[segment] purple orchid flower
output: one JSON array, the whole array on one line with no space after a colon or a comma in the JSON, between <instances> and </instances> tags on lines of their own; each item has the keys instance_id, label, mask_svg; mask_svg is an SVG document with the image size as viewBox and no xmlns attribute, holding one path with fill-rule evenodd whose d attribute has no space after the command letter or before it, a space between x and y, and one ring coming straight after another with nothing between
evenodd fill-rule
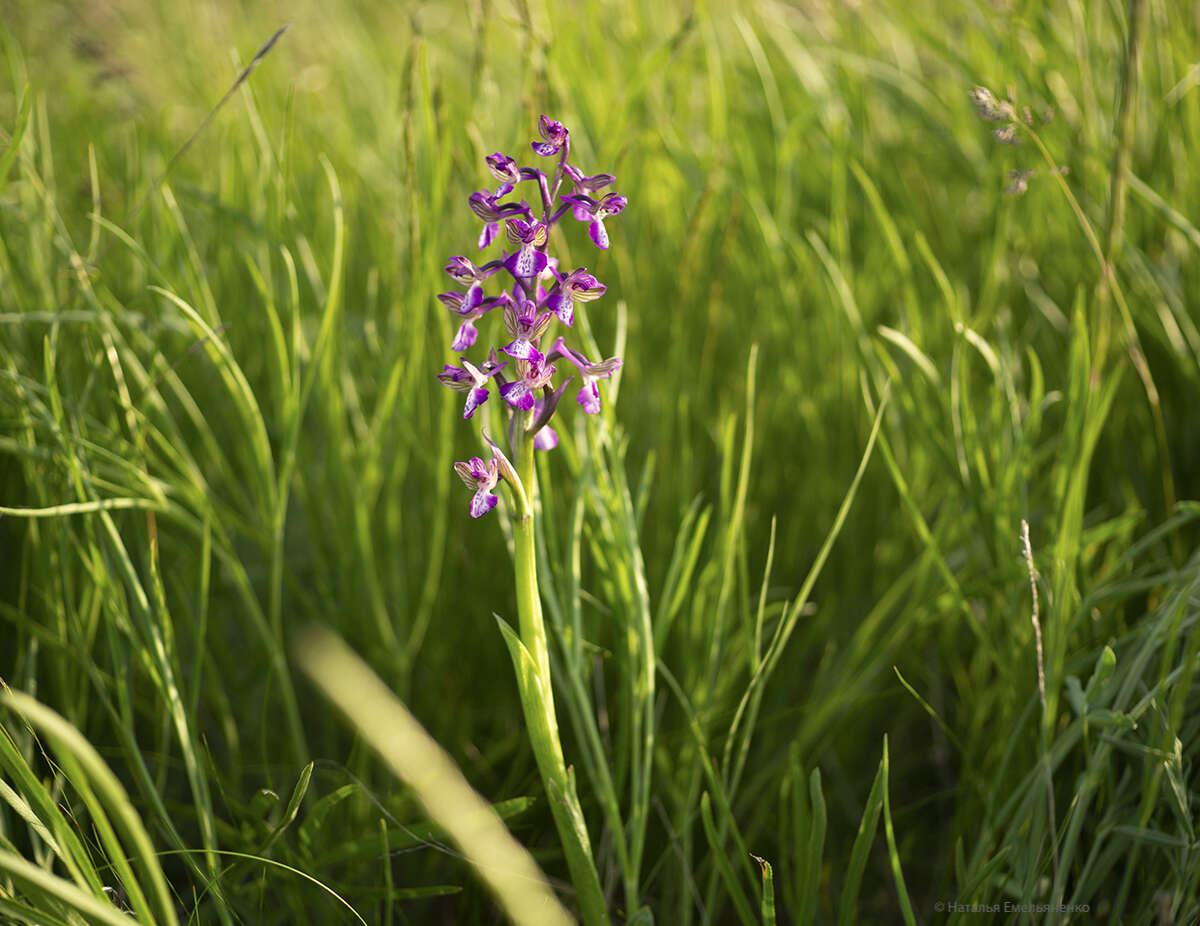
<instances>
[{"instance_id":1,"label":"purple orchid flower","mask_svg":"<svg viewBox=\"0 0 1200 926\"><path fill-rule=\"evenodd\" d=\"M486 223L478 239L478 249L486 248L494 239L499 229L499 223L503 220L530 213L530 208L525 202L501 204L498 199L512 190L510 186L507 190L503 185L494 195L486 190L475 192L468 199L468 203L473 212Z\"/></svg>"},{"instance_id":2,"label":"purple orchid flower","mask_svg":"<svg viewBox=\"0 0 1200 926\"><path fill-rule=\"evenodd\" d=\"M574 216L577 220L590 222L589 234L594 244L601 249L609 249L609 237L604 225L605 218L619 214L627 206L627 198L620 193L610 193L598 201L587 194L574 194L562 197L563 202L572 204Z\"/></svg>"},{"instance_id":3,"label":"purple orchid flower","mask_svg":"<svg viewBox=\"0 0 1200 926\"><path fill-rule=\"evenodd\" d=\"M567 347L562 337L558 337L551 348L550 358L563 357L577 367L582 377L583 385L577 395L577 401L587 414L596 414L602 409L596 379L609 378L622 366L622 359L615 357L592 363L583 354Z\"/></svg>"},{"instance_id":4,"label":"purple orchid flower","mask_svg":"<svg viewBox=\"0 0 1200 926\"><path fill-rule=\"evenodd\" d=\"M483 282L489 277L500 269L501 264L497 261L492 261L479 268L470 260L461 256L453 256L444 268L445 272L460 285L468 286Z\"/></svg>"},{"instance_id":5,"label":"purple orchid flower","mask_svg":"<svg viewBox=\"0 0 1200 926\"><path fill-rule=\"evenodd\" d=\"M548 385L555 372L555 367L547 362L542 354L534 350L529 358L517 361L517 369L520 376L516 381L503 384L500 388L501 397L512 406L522 411L528 411L533 408L536 400L535 393L544 386Z\"/></svg>"},{"instance_id":6,"label":"purple orchid flower","mask_svg":"<svg viewBox=\"0 0 1200 926\"><path fill-rule=\"evenodd\" d=\"M518 250L504 260L504 265L514 277L524 279L538 276L546 267L548 263L547 255L540 249L545 246L548 236L547 226L536 220L529 222L517 217L506 222L506 233L511 242L519 246Z\"/></svg>"},{"instance_id":7,"label":"purple orchid flower","mask_svg":"<svg viewBox=\"0 0 1200 926\"><path fill-rule=\"evenodd\" d=\"M598 281L596 277L581 267L560 280L559 284L546 300L546 308L553 313L567 326L573 326L574 302L588 302L597 299L606 292L607 287Z\"/></svg>"},{"instance_id":8,"label":"purple orchid flower","mask_svg":"<svg viewBox=\"0 0 1200 926\"><path fill-rule=\"evenodd\" d=\"M497 192L496 196L501 196L512 190L515 185L522 179L521 170L514 159L498 151L485 157L486 163L493 176L503 184L504 193Z\"/></svg>"},{"instance_id":9,"label":"purple orchid flower","mask_svg":"<svg viewBox=\"0 0 1200 926\"><path fill-rule=\"evenodd\" d=\"M538 353L534 344L545 332L554 316L549 312L537 314L535 302L525 300L518 311L510 299L504 309L504 320L507 331L514 340L501 350L515 359L528 359L533 355Z\"/></svg>"},{"instance_id":10,"label":"purple orchid flower","mask_svg":"<svg viewBox=\"0 0 1200 926\"><path fill-rule=\"evenodd\" d=\"M476 409L486 401L489 395L486 385L488 379L495 375L508 361L499 363L490 358L480 369L463 358L463 366L444 365L443 371L437 375L438 380L450 388L467 394L463 418L467 419L471 418Z\"/></svg>"},{"instance_id":11,"label":"purple orchid flower","mask_svg":"<svg viewBox=\"0 0 1200 926\"><path fill-rule=\"evenodd\" d=\"M592 195L615 182L615 176L607 173L600 173L590 176L586 176L580 171L568 163L564 168L564 172L574 183L574 194Z\"/></svg>"},{"instance_id":12,"label":"purple orchid flower","mask_svg":"<svg viewBox=\"0 0 1200 926\"><path fill-rule=\"evenodd\" d=\"M443 269L454 282L454 291L438 294L439 300L461 320L451 346L461 354L480 340L476 321L501 304L509 341L477 366L462 358L457 366L446 364L437 379L445 385L465 394L464 420L488 400L493 376L508 414L507 438L514 449L527 440L537 451L556 448L560 437L550 424L569 388L587 414L597 414L602 407L598 381L612 377L623 365L617 357L592 362L558 336L548 351L543 346L555 321L572 327L578 303L590 302L606 294L608 288L583 266L566 273L548 252L549 231L568 213L589 225L589 235L596 248L607 249L610 244L604 220L626 209L627 197L611 190L617 178L609 173L586 174L571 163L570 133L565 125L543 114L538 121L539 139L531 144L536 155L554 159L548 169L520 165L517 160L498 150L483 159L498 185L493 193L485 188L468 197L469 207L484 224L477 241L480 250L494 243L503 224L508 242L497 257L478 264L463 256L452 257ZM470 514L477 519L498 505L496 487L500 481L508 482L519 509L528 510L528 499L517 473L484 427L483 438L491 447L490 455L454 463L456 472L471 491ZM536 183L539 194L536 213L525 200L504 201L524 181ZM484 293L488 279L504 268L509 275L491 298ZM554 378L563 357L579 371L580 384L573 375ZM571 181L571 195L559 195L562 180Z\"/></svg>"},{"instance_id":13,"label":"purple orchid flower","mask_svg":"<svg viewBox=\"0 0 1200 926\"><path fill-rule=\"evenodd\" d=\"M494 457L486 463L480 457L472 457L468 462L454 462L455 470L466 486L474 492L469 509L472 518L479 518L494 508L499 500L491 491L499 481L498 461Z\"/></svg>"},{"instance_id":14,"label":"purple orchid flower","mask_svg":"<svg viewBox=\"0 0 1200 926\"><path fill-rule=\"evenodd\" d=\"M531 143L535 153L542 156L552 156L559 153L563 146L569 143L569 132L563 124L542 114L539 119L539 133L544 141Z\"/></svg>"},{"instance_id":15,"label":"purple orchid flower","mask_svg":"<svg viewBox=\"0 0 1200 926\"><path fill-rule=\"evenodd\" d=\"M476 341L478 333L474 322L500 303L511 301L506 293L499 297L484 298L482 285L476 282L464 293L448 292L438 294L438 299L451 311L460 316L463 320L451 345L451 349L461 353L473 346Z\"/></svg>"}]
</instances>

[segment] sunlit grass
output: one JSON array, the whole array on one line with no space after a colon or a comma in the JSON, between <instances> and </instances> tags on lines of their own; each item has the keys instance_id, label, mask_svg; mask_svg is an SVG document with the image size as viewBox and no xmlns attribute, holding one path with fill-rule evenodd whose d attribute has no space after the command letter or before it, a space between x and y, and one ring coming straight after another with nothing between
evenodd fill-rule
<instances>
[{"instance_id":1,"label":"sunlit grass","mask_svg":"<svg viewBox=\"0 0 1200 926\"><path fill-rule=\"evenodd\" d=\"M1132 4L745 4L741 5L315 4L289 6L287 32L167 173L172 159L282 20L266 6L126 3L75 10L13 0L0 33L0 674L14 693L0 713L0 914L19 922L124 921L309 922L493 922L497 903L418 796L298 671L292 646L304 626L322 623L348 643L445 749L573 909L573 893L531 755L498 617L516 621L505 529L469 520L451 464L478 452L454 396L435 382L454 326L437 299L447 257L469 253L479 228L465 197L490 182L482 156L526 146L541 111L567 122L582 163L615 172L631 206L610 226L614 247L600 256L572 226L552 246L609 284L579 327L603 354L624 356L618 391L598 420L567 421L560 449L540 462L539 556L560 722L614 922L940 922L935 902L1090 904L1090 917L1146 923L1196 919L1195 817L1200 483L1197 173L1200 37L1183 4L1145 0L1136 78L1124 80ZM1032 111L1022 145L998 145L968 96L977 84ZM1038 584L1046 695L1040 697L1024 520ZM1005 194L1013 170L1034 170L1022 195Z\"/></svg>"}]
</instances>

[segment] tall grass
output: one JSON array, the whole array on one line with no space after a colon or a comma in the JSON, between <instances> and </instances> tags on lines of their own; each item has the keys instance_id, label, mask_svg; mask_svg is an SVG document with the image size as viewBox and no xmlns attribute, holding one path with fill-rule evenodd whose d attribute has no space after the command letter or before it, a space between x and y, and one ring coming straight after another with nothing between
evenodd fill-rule
<instances>
[{"instance_id":1,"label":"tall grass","mask_svg":"<svg viewBox=\"0 0 1200 926\"><path fill-rule=\"evenodd\" d=\"M339 713L296 667L296 639L313 622L342 636L445 749L573 909L574 897L524 732L507 650L492 615L514 620L505 529L471 521L450 464L478 452L433 374L450 358L442 263L478 233L464 200L487 182L482 156L524 146L540 111L567 122L581 163L614 171L630 201L603 256L566 228L554 251L600 275L610 294L588 308L584 336L626 362L602 418L575 422L539 468L542 497L538 554L564 740L614 922L958 922L934 904L1088 904L1088 915L999 913L1001 921L1197 922L1197 707L1200 328L1194 139L1200 137L1200 27L1177 3L751 4L317 4L123 3L80 8L10 0L0 9L0 551L0 914L17 922L495 922L502 915L472 852L374 750L362 718ZM967 97L977 83L1030 107L1036 135L999 147ZM180 158L171 162L260 47L286 20L290 28ZM1045 696L1039 690L1030 571L1038 593ZM1015 169L1035 169L1022 196L1004 193Z\"/></svg>"}]
</instances>

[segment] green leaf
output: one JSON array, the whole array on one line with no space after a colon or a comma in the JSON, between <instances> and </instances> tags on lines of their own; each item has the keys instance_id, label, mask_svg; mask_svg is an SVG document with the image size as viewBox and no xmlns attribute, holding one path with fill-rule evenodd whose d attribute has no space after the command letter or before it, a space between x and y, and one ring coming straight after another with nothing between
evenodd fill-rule
<instances>
[{"instance_id":1,"label":"green leaf","mask_svg":"<svg viewBox=\"0 0 1200 926\"><path fill-rule=\"evenodd\" d=\"M314 805L298 828L298 836L302 847L310 851L327 816L339 804L351 795L360 790L359 786L355 784L346 784L319 799Z\"/></svg>"},{"instance_id":2,"label":"green leaf","mask_svg":"<svg viewBox=\"0 0 1200 926\"><path fill-rule=\"evenodd\" d=\"M897 891L901 913L907 926L916 926L915 917L902 872L901 864L895 838L890 808L890 800L888 784L888 740L885 734L881 767L884 771L883 798L884 822L889 858Z\"/></svg>"},{"instance_id":3,"label":"green leaf","mask_svg":"<svg viewBox=\"0 0 1200 926\"><path fill-rule=\"evenodd\" d=\"M859 890L883 805L883 792L886 785L886 763L882 760L868 795L856 837L852 847L841 899L841 907L838 920L839 926L847 926L858 921L857 906Z\"/></svg>"},{"instance_id":4,"label":"green leaf","mask_svg":"<svg viewBox=\"0 0 1200 926\"><path fill-rule=\"evenodd\" d=\"M0 726L0 769L7 773L15 788L11 794L6 790L2 796L35 828L42 826L54 833L54 838L46 839L47 843L67 868L78 886L102 897L102 883L86 850L73 827L64 817L57 802L25 762L6 728ZM36 823L28 818L24 808L32 812ZM23 808L12 802L20 797Z\"/></svg>"},{"instance_id":5,"label":"green leaf","mask_svg":"<svg viewBox=\"0 0 1200 926\"><path fill-rule=\"evenodd\" d=\"M285 821L282 825L286 825L294 820L308 788L314 766L314 762L309 762L302 770L288 803L285 813Z\"/></svg>"},{"instance_id":6,"label":"green leaf","mask_svg":"<svg viewBox=\"0 0 1200 926\"><path fill-rule=\"evenodd\" d=\"M13 852L0 850L0 870L20 882L50 896L98 922L114 926L132 926L136 921L121 913L103 896L98 898L82 890L72 883L56 876L35 865ZM175 922L172 910L171 922Z\"/></svg>"},{"instance_id":7,"label":"green leaf","mask_svg":"<svg viewBox=\"0 0 1200 926\"><path fill-rule=\"evenodd\" d=\"M1087 684L1087 696L1092 699L1112 676L1116 666L1116 656L1111 646L1106 645L1097 658L1092 675Z\"/></svg>"},{"instance_id":8,"label":"green leaf","mask_svg":"<svg viewBox=\"0 0 1200 926\"><path fill-rule=\"evenodd\" d=\"M764 926L772 926L776 923L773 868L766 859L751 855L759 864L762 870L762 878L763 884L762 888L761 915Z\"/></svg>"},{"instance_id":9,"label":"green leaf","mask_svg":"<svg viewBox=\"0 0 1200 926\"><path fill-rule=\"evenodd\" d=\"M94 748L78 730L57 713L25 693L9 691L0 696L0 702L18 712L47 736L55 745L59 762L91 812L92 820L116 870L122 878L133 906L143 917L172 926L177 923L174 905L157 854L138 813L122 785ZM149 888L149 899L141 891L141 880L135 877L129 865L130 859L137 862ZM120 843L109 819L114 819L126 837L128 847ZM151 913L150 898L156 910Z\"/></svg>"},{"instance_id":10,"label":"green leaf","mask_svg":"<svg viewBox=\"0 0 1200 926\"><path fill-rule=\"evenodd\" d=\"M827 814L823 794L819 769L815 767L809 779L809 802L811 806L810 825L805 855L798 873L800 878L800 908L797 912L797 922L801 924L811 924L815 918L820 879L820 873L827 823ZM797 801L802 798L798 792Z\"/></svg>"},{"instance_id":11,"label":"green leaf","mask_svg":"<svg viewBox=\"0 0 1200 926\"><path fill-rule=\"evenodd\" d=\"M283 816L274 829L263 848L264 853L275 841L282 832L295 820L302 802L308 790L314 763L309 762L302 770L290 798Z\"/></svg>"},{"instance_id":12,"label":"green leaf","mask_svg":"<svg viewBox=\"0 0 1200 926\"><path fill-rule=\"evenodd\" d=\"M714 821L709 793L705 790L701 797L701 814L703 826L712 854L712 859L725 885L729 896L744 926L754 926L756 920L749 900L732 867L719 838Z\"/></svg>"},{"instance_id":13,"label":"green leaf","mask_svg":"<svg viewBox=\"0 0 1200 926\"><path fill-rule=\"evenodd\" d=\"M16 124L8 147L0 158L0 186L4 183L8 172L18 155L22 139L27 128L32 104L32 93L31 88L27 83L23 91Z\"/></svg>"},{"instance_id":14,"label":"green leaf","mask_svg":"<svg viewBox=\"0 0 1200 926\"><path fill-rule=\"evenodd\" d=\"M651 908L647 906L643 906L626 920L626 926L654 926L655 920Z\"/></svg>"}]
</instances>

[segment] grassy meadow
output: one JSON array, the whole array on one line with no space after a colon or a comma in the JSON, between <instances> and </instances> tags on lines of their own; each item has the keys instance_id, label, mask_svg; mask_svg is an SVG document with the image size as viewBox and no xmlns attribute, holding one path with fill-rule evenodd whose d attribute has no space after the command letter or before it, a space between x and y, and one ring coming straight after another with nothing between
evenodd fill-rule
<instances>
[{"instance_id":1,"label":"grassy meadow","mask_svg":"<svg viewBox=\"0 0 1200 926\"><path fill-rule=\"evenodd\" d=\"M456 395L437 382L457 322L437 300L451 255L477 256L470 193L495 186L483 156L501 150L528 164L541 112L567 124L578 164L614 174L630 205L608 223L612 249L598 252L574 220L554 229L552 251L608 284L575 325L592 352L625 359L596 417L563 400L557 449L538 458L537 554L558 716L611 922L681 926L734 923L1200 923L1200 208L1200 11L1172 0L662 3L477 0L450 3L0 0L0 921L18 923L549 923L548 907L503 907L491 881L541 885L508 864L536 865L568 912L580 912L497 618L516 623L510 515L472 519L452 463L485 452ZM465 841L437 808L466 806L425 757L415 717L516 840ZM215 113L256 52L289 25ZM976 85L992 91L990 122L971 99Z\"/></svg>"}]
</instances>

